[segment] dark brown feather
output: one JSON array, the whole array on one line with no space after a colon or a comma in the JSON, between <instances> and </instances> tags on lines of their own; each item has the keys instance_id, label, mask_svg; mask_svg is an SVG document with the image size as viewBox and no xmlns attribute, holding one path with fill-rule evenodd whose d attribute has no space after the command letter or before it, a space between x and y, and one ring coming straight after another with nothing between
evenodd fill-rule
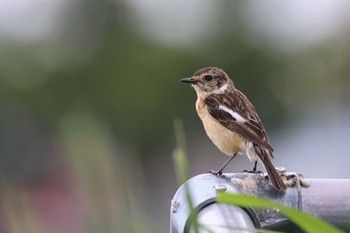
<instances>
[{"instance_id":1,"label":"dark brown feather","mask_svg":"<svg viewBox=\"0 0 350 233\"><path fill-rule=\"evenodd\" d=\"M254 146L255 150L265 169L271 182L275 188L279 191L283 191L287 189L287 187L280 176L280 175L276 170L271 161L265 150L258 145L254 144Z\"/></svg>"},{"instance_id":2,"label":"dark brown feather","mask_svg":"<svg viewBox=\"0 0 350 233\"><path fill-rule=\"evenodd\" d=\"M272 157L273 148L270 146L268 137L265 131L265 129L258 116L253 106L244 94L236 89L234 90L228 91L222 94L212 94L208 96L205 100L209 113L225 127L239 134L248 140L256 144L269 151L270 156ZM245 122L239 122L228 113L226 111L219 109L220 104L235 112L245 119Z\"/></svg>"}]
</instances>

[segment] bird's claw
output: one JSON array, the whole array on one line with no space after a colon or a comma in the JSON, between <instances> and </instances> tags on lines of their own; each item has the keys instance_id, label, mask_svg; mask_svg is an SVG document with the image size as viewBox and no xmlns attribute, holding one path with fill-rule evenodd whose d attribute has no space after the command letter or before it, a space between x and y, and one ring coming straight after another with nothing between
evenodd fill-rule
<instances>
[{"instance_id":1,"label":"bird's claw","mask_svg":"<svg viewBox=\"0 0 350 233\"><path fill-rule=\"evenodd\" d=\"M221 170L216 171L214 170L210 170L209 173L210 173L217 176L222 176L222 174L223 174Z\"/></svg>"},{"instance_id":2,"label":"bird's claw","mask_svg":"<svg viewBox=\"0 0 350 233\"><path fill-rule=\"evenodd\" d=\"M214 171L216 170L210 170L209 173L219 177L221 178L228 179L228 177L222 173L222 170Z\"/></svg>"},{"instance_id":3,"label":"bird's claw","mask_svg":"<svg viewBox=\"0 0 350 233\"><path fill-rule=\"evenodd\" d=\"M257 170L253 171L255 170L249 171L245 169L241 172L244 173L248 173L257 174L264 175L264 173L263 172L259 170Z\"/></svg>"}]
</instances>

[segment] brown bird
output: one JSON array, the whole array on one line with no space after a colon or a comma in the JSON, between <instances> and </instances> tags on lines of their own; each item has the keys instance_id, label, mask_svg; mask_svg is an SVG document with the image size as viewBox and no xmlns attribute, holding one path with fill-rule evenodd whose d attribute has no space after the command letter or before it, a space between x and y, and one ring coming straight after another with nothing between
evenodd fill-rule
<instances>
[{"instance_id":1,"label":"brown bird","mask_svg":"<svg viewBox=\"0 0 350 233\"><path fill-rule=\"evenodd\" d=\"M190 83L197 93L196 110L203 123L206 133L213 143L217 146L219 150L227 155L232 156L219 170L210 172L216 175L221 175L224 169L237 154L246 154L251 161L256 161L253 170L256 173L257 161L261 161L273 185L277 190L282 191L287 188L271 161L273 157L273 148L269 145L269 140L264 127L256 111L251 103L245 95L235 87L233 82L223 70L215 67L208 67L198 70L192 77L179 80L185 83Z\"/></svg>"}]
</instances>

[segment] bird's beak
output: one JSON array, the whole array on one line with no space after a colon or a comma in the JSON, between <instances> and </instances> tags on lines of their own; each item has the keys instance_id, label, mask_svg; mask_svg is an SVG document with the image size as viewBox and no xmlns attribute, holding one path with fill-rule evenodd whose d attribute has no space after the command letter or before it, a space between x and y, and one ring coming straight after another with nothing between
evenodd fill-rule
<instances>
[{"instance_id":1,"label":"bird's beak","mask_svg":"<svg viewBox=\"0 0 350 233\"><path fill-rule=\"evenodd\" d=\"M180 82L189 83L193 84L197 83L197 80L195 80L191 77L186 78L180 79Z\"/></svg>"}]
</instances>

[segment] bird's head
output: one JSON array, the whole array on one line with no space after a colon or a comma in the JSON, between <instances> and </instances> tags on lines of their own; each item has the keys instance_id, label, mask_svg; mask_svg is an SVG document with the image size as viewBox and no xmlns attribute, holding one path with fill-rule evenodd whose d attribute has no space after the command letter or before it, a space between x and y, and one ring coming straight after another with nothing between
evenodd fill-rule
<instances>
[{"instance_id":1,"label":"bird's head","mask_svg":"<svg viewBox=\"0 0 350 233\"><path fill-rule=\"evenodd\" d=\"M197 93L197 95L208 95L214 93L223 93L225 90L234 88L234 85L232 81L224 71L218 68L214 67L207 67L201 69L194 73L193 77L185 78L184 78L179 81L186 83L190 83Z\"/></svg>"}]
</instances>

